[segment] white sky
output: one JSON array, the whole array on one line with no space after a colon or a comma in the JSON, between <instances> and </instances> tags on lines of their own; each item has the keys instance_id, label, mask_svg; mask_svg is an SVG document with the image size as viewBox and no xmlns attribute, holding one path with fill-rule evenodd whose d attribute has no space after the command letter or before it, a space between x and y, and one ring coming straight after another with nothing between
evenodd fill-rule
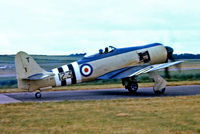
<instances>
[{"instance_id":1,"label":"white sky","mask_svg":"<svg viewBox=\"0 0 200 134\"><path fill-rule=\"evenodd\" d=\"M126 47L142 45L150 43L159 42L172 47L175 49L175 53L200 53L200 0L83 0L4 0L0 0L0 54L14 54L21 50L31 54L54 54L59 55L63 54L80 53L86 52L90 54L98 52L98 49L111 45L118 47Z\"/></svg>"}]
</instances>

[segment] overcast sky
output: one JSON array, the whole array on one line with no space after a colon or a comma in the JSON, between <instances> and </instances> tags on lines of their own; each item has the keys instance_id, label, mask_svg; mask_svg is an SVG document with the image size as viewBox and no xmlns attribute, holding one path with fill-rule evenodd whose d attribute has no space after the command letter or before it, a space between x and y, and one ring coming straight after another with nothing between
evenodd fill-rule
<instances>
[{"instance_id":1,"label":"overcast sky","mask_svg":"<svg viewBox=\"0 0 200 134\"><path fill-rule=\"evenodd\" d=\"M63 54L80 53L86 52L90 54L98 52L98 49L111 45L119 48L142 45L150 43L159 42L172 47L175 49L175 53L200 53L200 0L0 0L0 54L14 54L21 50L31 54L54 54L59 55Z\"/></svg>"}]
</instances>

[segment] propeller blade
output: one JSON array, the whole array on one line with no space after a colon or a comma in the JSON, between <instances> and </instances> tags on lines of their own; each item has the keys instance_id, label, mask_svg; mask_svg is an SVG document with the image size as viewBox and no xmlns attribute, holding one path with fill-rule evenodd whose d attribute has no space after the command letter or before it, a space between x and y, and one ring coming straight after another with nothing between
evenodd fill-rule
<instances>
[{"instance_id":1,"label":"propeller blade","mask_svg":"<svg viewBox=\"0 0 200 134\"><path fill-rule=\"evenodd\" d=\"M173 56L173 52L174 52L173 48L167 46L165 47L167 51L167 59L172 61L176 61L175 60Z\"/></svg>"},{"instance_id":2,"label":"propeller blade","mask_svg":"<svg viewBox=\"0 0 200 134\"><path fill-rule=\"evenodd\" d=\"M166 62L170 61L169 60L173 62L175 62L176 61L174 57L173 56L173 52L174 52L173 48L167 46L165 47L167 51L167 58ZM169 79L171 78L169 71L169 68L165 68L165 77ZM181 65L179 64L176 65L177 71L178 69L180 73L181 67Z\"/></svg>"}]
</instances>

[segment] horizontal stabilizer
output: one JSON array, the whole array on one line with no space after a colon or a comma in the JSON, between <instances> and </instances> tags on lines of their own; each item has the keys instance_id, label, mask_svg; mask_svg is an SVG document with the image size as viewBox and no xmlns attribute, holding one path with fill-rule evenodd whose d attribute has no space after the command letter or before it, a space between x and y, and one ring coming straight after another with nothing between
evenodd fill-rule
<instances>
[{"instance_id":1,"label":"horizontal stabilizer","mask_svg":"<svg viewBox=\"0 0 200 134\"><path fill-rule=\"evenodd\" d=\"M50 73L43 74L45 73L40 73L32 75L26 78L23 79L25 80L40 80L45 79L49 77L54 76L54 73L48 72Z\"/></svg>"}]
</instances>

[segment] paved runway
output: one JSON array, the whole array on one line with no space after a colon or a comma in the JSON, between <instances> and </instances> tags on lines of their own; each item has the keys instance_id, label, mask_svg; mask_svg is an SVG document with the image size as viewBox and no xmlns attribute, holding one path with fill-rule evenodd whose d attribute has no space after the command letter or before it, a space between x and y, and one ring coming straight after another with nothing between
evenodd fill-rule
<instances>
[{"instance_id":1,"label":"paved runway","mask_svg":"<svg viewBox=\"0 0 200 134\"><path fill-rule=\"evenodd\" d=\"M119 89L104 89L90 90L86 90L66 91L58 91L42 92L42 98L38 99L36 99L34 93L27 92L25 93L12 93L0 94L0 104L18 102L32 102L51 101L55 101L74 100L94 100L111 99L130 98L136 98L153 97L157 97L154 93L152 87L148 87L146 88L142 88L138 89L138 92L134 95L130 94L127 90L121 88ZM166 90L165 94L160 97L173 96L181 96L196 95L200 94L200 85L192 85L188 86L175 86L167 87Z\"/></svg>"}]
</instances>

